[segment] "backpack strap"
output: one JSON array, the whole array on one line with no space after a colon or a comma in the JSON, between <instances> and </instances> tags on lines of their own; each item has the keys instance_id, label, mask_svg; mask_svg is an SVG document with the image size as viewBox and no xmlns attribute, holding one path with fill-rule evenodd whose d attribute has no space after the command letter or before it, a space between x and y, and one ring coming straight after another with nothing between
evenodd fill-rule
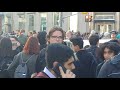
<instances>
[{"instance_id":1,"label":"backpack strap","mask_svg":"<svg viewBox=\"0 0 120 90\"><path fill-rule=\"evenodd\" d=\"M28 62L30 58L33 58L31 57L35 55L34 54L28 58L26 62L23 61L23 56L21 52L21 55L22 63L27 63Z\"/></svg>"}]
</instances>

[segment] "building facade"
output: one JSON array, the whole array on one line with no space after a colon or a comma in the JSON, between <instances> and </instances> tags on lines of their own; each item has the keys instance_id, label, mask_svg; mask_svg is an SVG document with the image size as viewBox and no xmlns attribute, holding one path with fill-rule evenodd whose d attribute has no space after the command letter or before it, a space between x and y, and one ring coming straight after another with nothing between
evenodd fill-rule
<instances>
[{"instance_id":1,"label":"building facade","mask_svg":"<svg viewBox=\"0 0 120 90\"><path fill-rule=\"evenodd\" d=\"M36 30L35 31L37 32L42 31L46 31L50 30L50 28L54 26L58 26L62 27L64 31L66 31L70 30L75 32L80 31L81 33L90 32L92 30L94 30L98 32L99 33L108 32L112 30L120 31L120 12L88 12L83 14L82 12L2 12L4 13L0 13L0 30L3 30L5 32L10 32L14 30L23 29L25 29L26 33L30 31ZM92 16L92 21L88 22L86 22L86 16Z\"/></svg>"}]
</instances>

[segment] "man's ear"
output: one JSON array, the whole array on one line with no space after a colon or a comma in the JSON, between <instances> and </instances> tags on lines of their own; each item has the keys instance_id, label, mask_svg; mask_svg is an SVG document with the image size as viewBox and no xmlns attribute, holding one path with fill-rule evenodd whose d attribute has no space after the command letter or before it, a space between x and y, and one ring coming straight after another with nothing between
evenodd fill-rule
<instances>
[{"instance_id":1,"label":"man's ear","mask_svg":"<svg viewBox=\"0 0 120 90\"><path fill-rule=\"evenodd\" d=\"M77 45L76 45L77 49L82 49Z\"/></svg>"}]
</instances>

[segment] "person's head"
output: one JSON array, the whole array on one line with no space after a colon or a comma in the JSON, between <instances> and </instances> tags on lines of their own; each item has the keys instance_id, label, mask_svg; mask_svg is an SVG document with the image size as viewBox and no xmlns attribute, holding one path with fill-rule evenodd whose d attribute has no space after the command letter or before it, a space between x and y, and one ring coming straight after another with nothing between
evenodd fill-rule
<instances>
[{"instance_id":1,"label":"person's head","mask_svg":"<svg viewBox=\"0 0 120 90\"><path fill-rule=\"evenodd\" d=\"M12 50L14 50L18 47L20 46L20 42L19 42L17 37L13 36L10 38L10 39L12 43Z\"/></svg>"},{"instance_id":2,"label":"person's head","mask_svg":"<svg viewBox=\"0 0 120 90\"><path fill-rule=\"evenodd\" d=\"M101 51L101 55L100 53L102 59L105 60L110 60L110 58L116 55L120 52L120 45L118 43L114 42L107 42L105 43L100 46Z\"/></svg>"},{"instance_id":3,"label":"person's head","mask_svg":"<svg viewBox=\"0 0 120 90\"><path fill-rule=\"evenodd\" d=\"M65 36L64 37L64 32L62 28L60 27L55 27L51 28L47 35L48 43L51 43L49 44L54 43L63 43L63 40Z\"/></svg>"},{"instance_id":4,"label":"person's head","mask_svg":"<svg viewBox=\"0 0 120 90\"><path fill-rule=\"evenodd\" d=\"M74 53L68 46L61 44L55 43L53 44L49 44L47 47L45 55L46 57L46 62L47 68L52 69L54 67L54 63L56 62L60 64L66 68L67 69L71 70L75 69L75 67L73 63L74 60L73 55L74 57Z\"/></svg>"},{"instance_id":5,"label":"person's head","mask_svg":"<svg viewBox=\"0 0 120 90\"><path fill-rule=\"evenodd\" d=\"M46 33L47 35L46 31L41 31L43 32L39 32L37 36L37 37L39 41L40 45L46 44L47 43L46 38Z\"/></svg>"},{"instance_id":6,"label":"person's head","mask_svg":"<svg viewBox=\"0 0 120 90\"><path fill-rule=\"evenodd\" d=\"M116 39L117 33L117 31L113 30L109 33L111 33L111 38L112 40Z\"/></svg>"},{"instance_id":7,"label":"person's head","mask_svg":"<svg viewBox=\"0 0 120 90\"><path fill-rule=\"evenodd\" d=\"M29 37L33 36L33 32L31 31L28 32L28 37Z\"/></svg>"},{"instance_id":8,"label":"person's head","mask_svg":"<svg viewBox=\"0 0 120 90\"><path fill-rule=\"evenodd\" d=\"M12 43L10 39L10 38L3 37L0 41L0 55L1 57L12 56L13 55L12 52Z\"/></svg>"},{"instance_id":9,"label":"person's head","mask_svg":"<svg viewBox=\"0 0 120 90\"><path fill-rule=\"evenodd\" d=\"M81 49L83 49L83 45L84 43L82 38L80 37L73 37L69 40L72 42L73 48L74 51L77 52Z\"/></svg>"},{"instance_id":10,"label":"person's head","mask_svg":"<svg viewBox=\"0 0 120 90\"><path fill-rule=\"evenodd\" d=\"M32 55L33 54L38 54L40 49L39 47L39 43L37 38L35 37L29 37L23 49L23 51L24 53Z\"/></svg>"},{"instance_id":11,"label":"person's head","mask_svg":"<svg viewBox=\"0 0 120 90\"><path fill-rule=\"evenodd\" d=\"M90 45L97 45L99 42L99 36L97 34L93 34L95 35L91 35L89 38L89 41Z\"/></svg>"},{"instance_id":12,"label":"person's head","mask_svg":"<svg viewBox=\"0 0 120 90\"><path fill-rule=\"evenodd\" d=\"M67 31L66 34L66 38L69 39L72 37L72 31Z\"/></svg>"},{"instance_id":13,"label":"person's head","mask_svg":"<svg viewBox=\"0 0 120 90\"><path fill-rule=\"evenodd\" d=\"M111 38L110 37L110 33L108 32L107 32L103 33L104 40L105 39Z\"/></svg>"},{"instance_id":14,"label":"person's head","mask_svg":"<svg viewBox=\"0 0 120 90\"><path fill-rule=\"evenodd\" d=\"M24 31L26 30L22 29L21 28L20 33L24 34L26 32Z\"/></svg>"}]
</instances>

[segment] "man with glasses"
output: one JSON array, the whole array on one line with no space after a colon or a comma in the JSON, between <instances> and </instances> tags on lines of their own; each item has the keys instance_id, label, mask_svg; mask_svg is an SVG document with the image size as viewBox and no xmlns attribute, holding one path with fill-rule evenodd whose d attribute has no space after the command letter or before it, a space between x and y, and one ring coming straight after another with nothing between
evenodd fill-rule
<instances>
[{"instance_id":1,"label":"man with glasses","mask_svg":"<svg viewBox=\"0 0 120 90\"><path fill-rule=\"evenodd\" d=\"M54 27L50 29L50 30L47 34L47 38L48 44L57 43L61 43L59 44L63 43L63 42L65 35L63 29L59 27ZM40 52L40 53L36 62L36 68L35 68L37 73L44 69L44 68L46 65L45 58L45 54L46 48L43 48Z\"/></svg>"}]
</instances>

